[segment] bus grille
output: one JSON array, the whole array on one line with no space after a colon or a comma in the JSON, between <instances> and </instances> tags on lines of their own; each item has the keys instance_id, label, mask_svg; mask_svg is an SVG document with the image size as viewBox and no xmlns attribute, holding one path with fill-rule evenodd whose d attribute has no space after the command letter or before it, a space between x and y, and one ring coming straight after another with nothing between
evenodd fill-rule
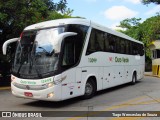
<instances>
[{"instance_id":1,"label":"bus grille","mask_svg":"<svg viewBox=\"0 0 160 120\"><path fill-rule=\"evenodd\" d=\"M46 89L46 85L26 85L15 83L13 83L14 86L20 89L31 90L41 90Z\"/></svg>"}]
</instances>

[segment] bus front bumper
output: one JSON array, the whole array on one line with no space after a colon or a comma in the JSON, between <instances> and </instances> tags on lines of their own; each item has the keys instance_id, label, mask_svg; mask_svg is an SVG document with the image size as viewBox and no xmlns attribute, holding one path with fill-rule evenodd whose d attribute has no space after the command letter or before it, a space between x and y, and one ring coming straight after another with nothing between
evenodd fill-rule
<instances>
[{"instance_id":1,"label":"bus front bumper","mask_svg":"<svg viewBox=\"0 0 160 120\"><path fill-rule=\"evenodd\" d=\"M13 95L17 97L25 98L30 99L40 100L49 101L61 101L61 87L60 85L56 85L42 90L31 90L21 89L13 85L13 83L11 83L11 90Z\"/></svg>"}]
</instances>

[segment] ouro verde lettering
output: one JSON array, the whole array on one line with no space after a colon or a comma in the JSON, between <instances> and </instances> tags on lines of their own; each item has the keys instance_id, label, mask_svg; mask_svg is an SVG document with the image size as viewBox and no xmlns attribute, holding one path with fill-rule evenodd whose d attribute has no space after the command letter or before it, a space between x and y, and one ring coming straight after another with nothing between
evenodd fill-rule
<instances>
[{"instance_id":1,"label":"ouro verde lettering","mask_svg":"<svg viewBox=\"0 0 160 120\"><path fill-rule=\"evenodd\" d=\"M122 58L115 57L115 62L119 62L128 63L129 61L129 59L127 58L122 57Z\"/></svg>"},{"instance_id":2,"label":"ouro verde lettering","mask_svg":"<svg viewBox=\"0 0 160 120\"><path fill-rule=\"evenodd\" d=\"M21 80L20 83L25 84L31 85L35 85L37 83L33 81L27 81Z\"/></svg>"},{"instance_id":3,"label":"ouro verde lettering","mask_svg":"<svg viewBox=\"0 0 160 120\"><path fill-rule=\"evenodd\" d=\"M122 61L121 58L115 57L115 62L121 62Z\"/></svg>"}]
</instances>

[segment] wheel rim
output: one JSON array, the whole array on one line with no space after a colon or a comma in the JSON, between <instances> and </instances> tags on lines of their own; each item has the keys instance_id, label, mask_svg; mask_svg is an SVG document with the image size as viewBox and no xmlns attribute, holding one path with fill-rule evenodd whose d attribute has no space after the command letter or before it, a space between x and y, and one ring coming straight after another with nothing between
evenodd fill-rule
<instances>
[{"instance_id":1,"label":"wheel rim","mask_svg":"<svg viewBox=\"0 0 160 120\"><path fill-rule=\"evenodd\" d=\"M85 90L85 94L89 95L92 94L93 88L93 87L90 83L86 83Z\"/></svg>"}]
</instances>

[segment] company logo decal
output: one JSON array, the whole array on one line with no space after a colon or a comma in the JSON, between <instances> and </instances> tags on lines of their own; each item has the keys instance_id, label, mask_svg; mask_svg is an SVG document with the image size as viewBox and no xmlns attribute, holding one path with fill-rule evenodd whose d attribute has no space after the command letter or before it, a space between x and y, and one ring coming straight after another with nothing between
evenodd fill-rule
<instances>
[{"instance_id":1,"label":"company logo decal","mask_svg":"<svg viewBox=\"0 0 160 120\"><path fill-rule=\"evenodd\" d=\"M128 58L120 57L110 57L108 58L110 62L115 62L118 63L116 62L121 63L128 63L129 61L129 59Z\"/></svg>"}]
</instances>

